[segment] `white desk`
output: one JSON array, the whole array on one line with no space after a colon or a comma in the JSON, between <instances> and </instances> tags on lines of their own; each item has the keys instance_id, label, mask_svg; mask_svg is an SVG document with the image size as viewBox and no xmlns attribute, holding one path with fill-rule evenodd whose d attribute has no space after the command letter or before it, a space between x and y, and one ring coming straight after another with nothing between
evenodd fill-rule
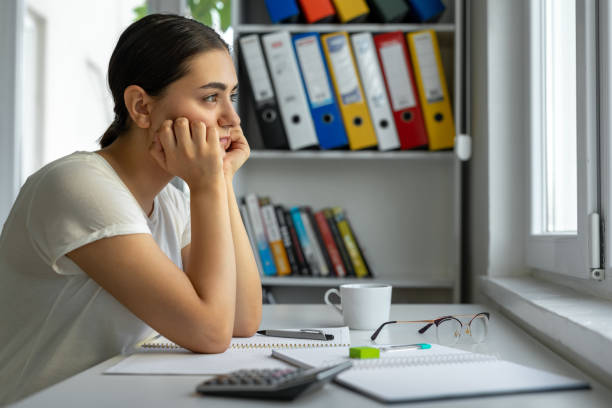
<instances>
[{"instance_id":1,"label":"white desk","mask_svg":"<svg viewBox=\"0 0 612 408\"><path fill-rule=\"evenodd\" d=\"M475 305L393 305L390 318L400 320L429 319L448 314L463 314L487 311L492 312L487 343L474 350L493 354L503 359L569 376L588 379L593 389L585 391L566 391L479 398L445 400L426 403L416 403L404 404L412 408L423 407L557 407L608 407L612 405L612 392L602 385L589 378L491 308ZM194 391L196 385L207 376L135 376L103 375L104 370L122 358L117 356L21 401L13 406L18 407L146 407L150 408L191 407L216 407L273 406L285 403L280 402L201 396ZM342 325L341 317L328 305L265 305L263 315L262 328L299 327L325 327ZM347 407L356 408L383 405L332 383L318 391L303 395L291 403L297 407ZM411 336L415 329L409 325L394 325L380 335L387 336L383 340L397 343L415 341ZM351 331L352 344L366 344L371 332ZM463 348L469 349L473 347L466 344Z\"/></svg>"}]
</instances>

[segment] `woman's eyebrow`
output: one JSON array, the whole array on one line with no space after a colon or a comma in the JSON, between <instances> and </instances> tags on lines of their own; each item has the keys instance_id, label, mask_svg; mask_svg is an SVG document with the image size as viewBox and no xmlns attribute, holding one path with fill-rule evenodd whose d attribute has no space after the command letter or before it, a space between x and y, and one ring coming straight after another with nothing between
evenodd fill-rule
<instances>
[{"instance_id":1,"label":"woman's eyebrow","mask_svg":"<svg viewBox=\"0 0 612 408\"><path fill-rule=\"evenodd\" d=\"M210 82L200 87L200 89L218 89L224 91L227 89L227 85L223 83L219 82ZM232 89L233 91L237 90L238 86L237 83Z\"/></svg>"}]
</instances>

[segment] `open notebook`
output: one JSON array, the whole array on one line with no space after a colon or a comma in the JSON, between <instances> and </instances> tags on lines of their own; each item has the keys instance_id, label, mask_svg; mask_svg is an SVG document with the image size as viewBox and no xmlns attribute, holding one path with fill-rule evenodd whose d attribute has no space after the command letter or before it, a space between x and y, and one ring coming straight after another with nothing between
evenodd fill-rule
<instances>
[{"instance_id":1,"label":"open notebook","mask_svg":"<svg viewBox=\"0 0 612 408\"><path fill-rule=\"evenodd\" d=\"M404 402L531 392L590 388L587 382L562 376L501 360L489 355L478 354L433 344L431 349L382 352L379 359L361 360L352 360L354 365L351 369L338 375L335 382L382 402ZM276 350L272 353L274 357L298 366L306 368L333 365L349 359L349 352L346 346L323 351L305 350Z\"/></svg>"},{"instance_id":2,"label":"open notebook","mask_svg":"<svg viewBox=\"0 0 612 408\"><path fill-rule=\"evenodd\" d=\"M136 351L105 371L105 374L140 374L163 375L189 375L222 374L241 369L257 368L258 369L287 367L286 363L270 357L272 349L327 349L348 347L350 343L349 327L339 328L318 328L326 333L334 335L334 339L329 341L294 339L265 336L258 334L249 338L233 338L229 349L223 353L215 354L197 354L180 347L166 338L157 335L138 344L135 348Z\"/></svg>"}]
</instances>

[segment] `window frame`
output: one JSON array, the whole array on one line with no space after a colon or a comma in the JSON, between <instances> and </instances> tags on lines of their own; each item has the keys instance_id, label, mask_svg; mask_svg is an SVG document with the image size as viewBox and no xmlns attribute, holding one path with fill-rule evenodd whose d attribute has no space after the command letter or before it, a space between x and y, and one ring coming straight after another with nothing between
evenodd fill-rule
<instances>
[{"instance_id":1,"label":"window frame","mask_svg":"<svg viewBox=\"0 0 612 408\"><path fill-rule=\"evenodd\" d=\"M542 82L543 78L542 49L543 43L542 2L538 0L530 0L530 100L532 108L530 122L530 171L528 172L529 198L528 236L526 242L526 263L529 267L556 273L575 278L587 279L591 278L591 269L600 267L601 252L597 237L592 235L599 232L600 223L593 214L600 214L599 183L597 91L597 9L598 5L596 0L576 1L576 44L577 142L577 208L578 214L577 223L578 229L577 234L537 234L544 222L543 175L538 170L542 168L544 156L542 140L544 111Z\"/></svg>"},{"instance_id":2,"label":"window frame","mask_svg":"<svg viewBox=\"0 0 612 408\"><path fill-rule=\"evenodd\" d=\"M8 90L0 101L0 151L0 211L0 227L4 224L19 190L20 184L20 143L21 109L21 90L22 86L21 71L23 44L22 28L25 6L23 1L17 0L0 1L0 89Z\"/></svg>"}]
</instances>

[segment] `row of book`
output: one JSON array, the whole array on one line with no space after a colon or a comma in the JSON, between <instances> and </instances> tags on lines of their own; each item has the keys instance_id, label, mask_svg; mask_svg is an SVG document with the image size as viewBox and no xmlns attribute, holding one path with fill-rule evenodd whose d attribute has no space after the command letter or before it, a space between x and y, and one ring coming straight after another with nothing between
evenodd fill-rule
<instances>
[{"instance_id":1,"label":"row of book","mask_svg":"<svg viewBox=\"0 0 612 408\"><path fill-rule=\"evenodd\" d=\"M439 0L296 0L266 0L266 5L270 19L274 23L333 23L337 22L344 23L360 23L364 22L381 23L414 22L431 22L440 16L445 9L444 4Z\"/></svg>"},{"instance_id":2,"label":"row of book","mask_svg":"<svg viewBox=\"0 0 612 408\"><path fill-rule=\"evenodd\" d=\"M261 276L286 276L290 275L303 276L338 277L371 277L372 273L345 213L341 207L326 208L314 213L310 206L294 206L289 208L273 204L268 197L259 197L252 192L240 201L240 211L256 260Z\"/></svg>"},{"instance_id":3,"label":"row of book","mask_svg":"<svg viewBox=\"0 0 612 408\"><path fill-rule=\"evenodd\" d=\"M291 34L287 31L245 35L240 38L240 53L247 72L256 114L265 149L364 149L394 150L422 149L437 150L453 148L455 131L450 99L441 60L437 36L434 30L423 30L418 32L355 33L339 32L320 34L315 32Z\"/></svg>"}]
</instances>

